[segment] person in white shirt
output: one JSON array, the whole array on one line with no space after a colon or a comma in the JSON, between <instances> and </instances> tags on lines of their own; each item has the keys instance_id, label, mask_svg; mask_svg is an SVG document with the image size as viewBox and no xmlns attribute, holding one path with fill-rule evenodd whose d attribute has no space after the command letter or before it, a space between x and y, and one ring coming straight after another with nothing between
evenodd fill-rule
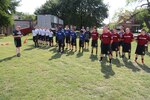
<instances>
[{"instance_id":1,"label":"person in white shirt","mask_svg":"<svg viewBox=\"0 0 150 100\"><path fill-rule=\"evenodd\" d=\"M49 32L50 32L48 28L45 30L46 42L47 47L49 44Z\"/></svg>"},{"instance_id":2,"label":"person in white shirt","mask_svg":"<svg viewBox=\"0 0 150 100\"><path fill-rule=\"evenodd\" d=\"M49 43L52 48L53 46L53 33L51 29L50 28L49 35Z\"/></svg>"},{"instance_id":3,"label":"person in white shirt","mask_svg":"<svg viewBox=\"0 0 150 100\"><path fill-rule=\"evenodd\" d=\"M37 40L37 34L35 30L32 30L33 39L34 45L35 43L35 49L38 45L37 44L38 41Z\"/></svg>"}]
</instances>

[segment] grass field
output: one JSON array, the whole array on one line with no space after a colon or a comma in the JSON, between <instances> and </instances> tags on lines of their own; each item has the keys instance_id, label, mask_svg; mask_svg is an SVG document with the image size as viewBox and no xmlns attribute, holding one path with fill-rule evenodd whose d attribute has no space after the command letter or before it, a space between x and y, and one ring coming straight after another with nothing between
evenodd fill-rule
<instances>
[{"instance_id":1,"label":"grass field","mask_svg":"<svg viewBox=\"0 0 150 100\"><path fill-rule=\"evenodd\" d=\"M134 61L135 43L133 43L132 58L131 62L127 62L125 59L123 62L121 58L117 59L113 59L113 65L109 66L106 58L102 64L98 63L99 56L90 56L90 52L86 51L82 54L77 52L69 52L62 55L57 53L55 48L33 48L33 42L30 36L27 44L23 45L22 50L22 55L19 59L15 55L15 48L13 42L13 38L11 37L0 38L0 44L6 42L10 42L10 45L4 46L0 45L0 100L150 100L150 53L147 53L145 57L145 64L147 65L135 64ZM24 36L23 40L26 38ZM141 62L139 58L140 64Z\"/></svg>"}]
</instances>

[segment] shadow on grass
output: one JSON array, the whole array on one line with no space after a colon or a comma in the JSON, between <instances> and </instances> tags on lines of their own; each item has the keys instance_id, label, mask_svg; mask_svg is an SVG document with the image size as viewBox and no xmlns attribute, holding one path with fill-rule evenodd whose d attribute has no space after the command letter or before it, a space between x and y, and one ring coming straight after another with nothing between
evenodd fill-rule
<instances>
[{"instance_id":1,"label":"shadow on grass","mask_svg":"<svg viewBox=\"0 0 150 100\"><path fill-rule=\"evenodd\" d=\"M125 57L123 60L123 61L125 65L125 67L128 67L126 68L133 70L131 71L136 72L140 71L140 69L133 65L134 64L130 61L127 61L129 60Z\"/></svg>"},{"instance_id":2,"label":"shadow on grass","mask_svg":"<svg viewBox=\"0 0 150 100\"><path fill-rule=\"evenodd\" d=\"M139 64L137 65L143 70L148 73L150 73L150 69L147 65L143 65Z\"/></svg>"},{"instance_id":3,"label":"shadow on grass","mask_svg":"<svg viewBox=\"0 0 150 100\"><path fill-rule=\"evenodd\" d=\"M114 59L113 57L112 62L115 66L116 65L119 69L122 65L123 67L123 65L118 58Z\"/></svg>"},{"instance_id":4,"label":"shadow on grass","mask_svg":"<svg viewBox=\"0 0 150 100\"><path fill-rule=\"evenodd\" d=\"M74 55L75 52L71 51L66 53L68 54L65 56L69 56Z\"/></svg>"},{"instance_id":5,"label":"shadow on grass","mask_svg":"<svg viewBox=\"0 0 150 100\"><path fill-rule=\"evenodd\" d=\"M35 46L33 45L27 45L31 48L27 48L23 50L25 51L29 51L35 49Z\"/></svg>"},{"instance_id":6,"label":"shadow on grass","mask_svg":"<svg viewBox=\"0 0 150 100\"><path fill-rule=\"evenodd\" d=\"M88 58L90 58L92 62L97 61L98 61L98 59L97 55L90 55L90 57Z\"/></svg>"},{"instance_id":7,"label":"shadow on grass","mask_svg":"<svg viewBox=\"0 0 150 100\"><path fill-rule=\"evenodd\" d=\"M75 56L78 58L79 58L83 56L83 53L81 52L77 52L79 53Z\"/></svg>"},{"instance_id":8,"label":"shadow on grass","mask_svg":"<svg viewBox=\"0 0 150 100\"><path fill-rule=\"evenodd\" d=\"M106 57L104 60L103 58L103 62L101 64L101 71L104 75L105 78L108 79L112 76L116 75L115 74L115 72L113 70L111 65L106 65L107 61Z\"/></svg>"},{"instance_id":9,"label":"shadow on grass","mask_svg":"<svg viewBox=\"0 0 150 100\"><path fill-rule=\"evenodd\" d=\"M51 60L61 58L62 54L56 53L56 54L52 56L49 60Z\"/></svg>"},{"instance_id":10,"label":"shadow on grass","mask_svg":"<svg viewBox=\"0 0 150 100\"><path fill-rule=\"evenodd\" d=\"M16 57L16 55L2 59L0 59L0 62L8 61Z\"/></svg>"},{"instance_id":11,"label":"shadow on grass","mask_svg":"<svg viewBox=\"0 0 150 100\"><path fill-rule=\"evenodd\" d=\"M150 52L147 52L146 55L150 56Z\"/></svg>"}]
</instances>

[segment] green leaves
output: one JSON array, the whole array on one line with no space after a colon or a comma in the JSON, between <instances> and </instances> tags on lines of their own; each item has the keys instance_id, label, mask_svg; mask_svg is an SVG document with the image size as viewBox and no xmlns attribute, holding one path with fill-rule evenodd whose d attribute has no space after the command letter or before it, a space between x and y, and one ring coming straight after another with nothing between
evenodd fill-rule
<instances>
[{"instance_id":1,"label":"green leaves","mask_svg":"<svg viewBox=\"0 0 150 100\"><path fill-rule=\"evenodd\" d=\"M48 0L47 2L34 12L36 13L34 14L50 14L55 15L63 19L66 25L67 24L79 26L88 26L101 25L103 20L108 16L107 13L108 10L107 5L106 6L103 2L103 0Z\"/></svg>"},{"instance_id":2,"label":"green leaves","mask_svg":"<svg viewBox=\"0 0 150 100\"><path fill-rule=\"evenodd\" d=\"M13 21L12 16L15 12L16 8L16 5L17 7L20 1L12 0L0 0L0 18L1 22L0 23L0 27L5 26L5 27L11 25Z\"/></svg>"}]
</instances>

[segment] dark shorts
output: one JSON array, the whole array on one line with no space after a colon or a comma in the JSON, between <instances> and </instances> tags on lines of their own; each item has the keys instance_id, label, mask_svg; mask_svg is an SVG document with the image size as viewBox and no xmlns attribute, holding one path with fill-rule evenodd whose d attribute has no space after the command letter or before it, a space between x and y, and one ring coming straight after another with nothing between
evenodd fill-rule
<instances>
[{"instance_id":1,"label":"dark shorts","mask_svg":"<svg viewBox=\"0 0 150 100\"><path fill-rule=\"evenodd\" d=\"M49 36L46 36L46 40L48 43L49 39Z\"/></svg>"},{"instance_id":2,"label":"dark shorts","mask_svg":"<svg viewBox=\"0 0 150 100\"><path fill-rule=\"evenodd\" d=\"M94 47L98 47L98 41L96 40L92 40L92 45L90 46Z\"/></svg>"},{"instance_id":3,"label":"dark shorts","mask_svg":"<svg viewBox=\"0 0 150 100\"><path fill-rule=\"evenodd\" d=\"M17 47L21 47L22 46L21 39L14 39L15 46Z\"/></svg>"},{"instance_id":4,"label":"dark shorts","mask_svg":"<svg viewBox=\"0 0 150 100\"><path fill-rule=\"evenodd\" d=\"M76 46L76 39L72 40L71 39L71 44L72 46Z\"/></svg>"},{"instance_id":5,"label":"dark shorts","mask_svg":"<svg viewBox=\"0 0 150 100\"><path fill-rule=\"evenodd\" d=\"M66 37L66 43L70 43L70 37Z\"/></svg>"},{"instance_id":6,"label":"dark shorts","mask_svg":"<svg viewBox=\"0 0 150 100\"><path fill-rule=\"evenodd\" d=\"M123 46L123 41L120 41L119 44L119 46Z\"/></svg>"},{"instance_id":7,"label":"dark shorts","mask_svg":"<svg viewBox=\"0 0 150 100\"><path fill-rule=\"evenodd\" d=\"M85 42L88 43L89 43L89 39L86 39Z\"/></svg>"},{"instance_id":8,"label":"dark shorts","mask_svg":"<svg viewBox=\"0 0 150 100\"><path fill-rule=\"evenodd\" d=\"M41 35L38 35L38 39L41 40Z\"/></svg>"},{"instance_id":9,"label":"dark shorts","mask_svg":"<svg viewBox=\"0 0 150 100\"><path fill-rule=\"evenodd\" d=\"M79 41L79 47L84 47L84 41Z\"/></svg>"},{"instance_id":10,"label":"dark shorts","mask_svg":"<svg viewBox=\"0 0 150 100\"><path fill-rule=\"evenodd\" d=\"M38 38L37 36L33 36L33 42L37 42L38 41L37 37Z\"/></svg>"},{"instance_id":11,"label":"dark shorts","mask_svg":"<svg viewBox=\"0 0 150 100\"><path fill-rule=\"evenodd\" d=\"M64 47L65 45L64 40L58 40L58 43L59 47Z\"/></svg>"},{"instance_id":12,"label":"dark shorts","mask_svg":"<svg viewBox=\"0 0 150 100\"><path fill-rule=\"evenodd\" d=\"M107 55L111 54L111 51L110 44L105 44L101 43L101 54L106 54Z\"/></svg>"},{"instance_id":13,"label":"dark shorts","mask_svg":"<svg viewBox=\"0 0 150 100\"><path fill-rule=\"evenodd\" d=\"M41 40L44 41L45 40L45 36L41 36Z\"/></svg>"},{"instance_id":14,"label":"dark shorts","mask_svg":"<svg viewBox=\"0 0 150 100\"><path fill-rule=\"evenodd\" d=\"M145 55L145 46L137 45L136 51L135 54L140 55Z\"/></svg>"},{"instance_id":15,"label":"dark shorts","mask_svg":"<svg viewBox=\"0 0 150 100\"><path fill-rule=\"evenodd\" d=\"M49 37L49 42L53 42L53 37Z\"/></svg>"},{"instance_id":16,"label":"dark shorts","mask_svg":"<svg viewBox=\"0 0 150 100\"><path fill-rule=\"evenodd\" d=\"M131 53L131 43L123 43L123 52L126 52Z\"/></svg>"},{"instance_id":17,"label":"dark shorts","mask_svg":"<svg viewBox=\"0 0 150 100\"><path fill-rule=\"evenodd\" d=\"M118 51L119 49L118 50L119 44L118 42L113 42L111 46L111 50L114 51Z\"/></svg>"}]
</instances>

